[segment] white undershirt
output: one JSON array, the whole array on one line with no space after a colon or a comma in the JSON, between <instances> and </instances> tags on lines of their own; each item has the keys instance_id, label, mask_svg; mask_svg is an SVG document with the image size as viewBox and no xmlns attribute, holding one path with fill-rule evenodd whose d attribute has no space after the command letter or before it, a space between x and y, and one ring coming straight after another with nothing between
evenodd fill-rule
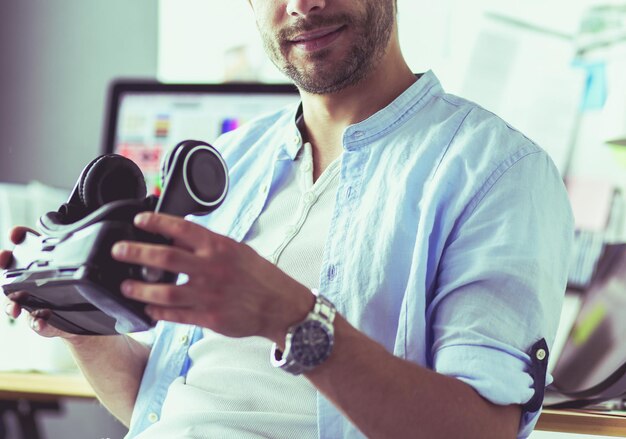
<instances>
[{"instance_id":1,"label":"white undershirt","mask_svg":"<svg viewBox=\"0 0 626 439\"><path fill-rule=\"evenodd\" d=\"M259 337L237 339L229 338L205 329L204 338L193 345L188 352L193 363L186 378L179 378L170 386L159 421L138 438L239 438L243 439L274 438L318 438L316 401L317 391L303 376L297 377L271 366L269 359L271 344L269 340ZM254 225L244 241L264 257L274 263L290 276L309 288L318 288L325 238L328 233L337 189L340 158L332 163L314 184L311 144L306 143L293 164L293 168Z\"/></svg>"}]
</instances>

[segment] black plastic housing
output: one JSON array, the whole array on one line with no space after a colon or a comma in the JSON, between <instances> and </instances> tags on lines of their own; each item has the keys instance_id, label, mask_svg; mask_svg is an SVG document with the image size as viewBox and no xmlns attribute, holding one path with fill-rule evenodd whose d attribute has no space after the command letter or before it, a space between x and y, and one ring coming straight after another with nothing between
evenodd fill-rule
<instances>
[{"instance_id":1,"label":"black plastic housing","mask_svg":"<svg viewBox=\"0 0 626 439\"><path fill-rule=\"evenodd\" d=\"M23 243L14 252L14 268L4 272L2 281L5 294L19 293L16 300L27 311L46 310L48 323L57 328L73 334L88 335L108 335L148 330L154 323L144 312L144 304L128 299L120 294L120 283L126 279L144 280L139 266L118 262L111 257L111 249L114 243L121 240L128 240L152 243L167 244L166 238L146 233L134 227L131 222L103 221L94 224L62 238L43 238L29 233ZM158 282L175 282L176 275L164 272ZM23 266L19 261L27 261Z\"/></svg>"}]
</instances>

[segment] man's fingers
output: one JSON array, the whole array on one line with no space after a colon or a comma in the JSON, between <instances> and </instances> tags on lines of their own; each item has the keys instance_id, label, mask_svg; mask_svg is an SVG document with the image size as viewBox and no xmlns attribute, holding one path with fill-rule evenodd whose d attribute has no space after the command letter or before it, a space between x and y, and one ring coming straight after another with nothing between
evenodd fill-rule
<instances>
[{"instance_id":1,"label":"man's fingers","mask_svg":"<svg viewBox=\"0 0 626 439\"><path fill-rule=\"evenodd\" d=\"M21 313L21 307L15 302L8 299L5 299L5 300L3 304L5 313L10 317L14 319L17 319Z\"/></svg>"},{"instance_id":2,"label":"man's fingers","mask_svg":"<svg viewBox=\"0 0 626 439\"><path fill-rule=\"evenodd\" d=\"M45 309L38 309L26 314L26 318L31 329L43 337L62 337L67 339L79 336L67 333L56 328L49 324L48 321L52 314L51 310ZM13 293L5 299L3 304L5 312L7 315L15 319L19 317L23 309L16 301L20 297L26 294L25 292L19 292L17 293Z\"/></svg>"},{"instance_id":3,"label":"man's fingers","mask_svg":"<svg viewBox=\"0 0 626 439\"><path fill-rule=\"evenodd\" d=\"M17 244L21 243L24 239L25 236L27 232L30 232L36 235L40 235L38 233L32 229L27 227L17 226L19 227L14 227L10 232L10 239L12 243Z\"/></svg>"},{"instance_id":4,"label":"man's fingers","mask_svg":"<svg viewBox=\"0 0 626 439\"><path fill-rule=\"evenodd\" d=\"M58 331L49 325L46 320L50 317L50 310L38 310L31 313L27 313L27 317L28 323L32 330L43 336L49 337L56 336ZM22 311L22 307L17 303L11 300L6 300L5 307L5 312L10 318L16 319L19 317Z\"/></svg>"},{"instance_id":5,"label":"man's fingers","mask_svg":"<svg viewBox=\"0 0 626 439\"><path fill-rule=\"evenodd\" d=\"M19 226L15 227L10 231L9 236L10 241L14 244L19 244L23 241L28 231L36 235L40 235L35 231L26 227ZM0 250L0 269L6 269L10 264L12 260L12 252L5 250Z\"/></svg>"},{"instance_id":6,"label":"man's fingers","mask_svg":"<svg viewBox=\"0 0 626 439\"><path fill-rule=\"evenodd\" d=\"M19 302L23 299L28 296L28 292L20 291L18 292L14 292L7 295L7 302L10 304L5 306L5 312L11 316L11 317L16 318L21 314L22 308Z\"/></svg>"},{"instance_id":7,"label":"man's fingers","mask_svg":"<svg viewBox=\"0 0 626 439\"><path fill-rule=\"evenodd\" d=\"M164 235L174 240L175 245L192 251L205 244L208 236L219 236L199 225L175 216L145 212L140 214L135 217L135 225L145 230L150 232Z\"/></svg>"},{"instance_id":8,"label":"man's fingers","mask_svg":"<svg viewBox=\"0 0 626 439\"><path fill-rule=\"evenodd\" d=\"M38 332L40 332L45 322L42 318L38 318L31 314L28 318L29 325L33 331Z\"/></svg>"},{"instance_id":9,"label":"man's fingers","mask_svg":"<svg viewBox=\"0 0 626 439\"><path fill-rule=\"evenodd\" d=\"M6 269L10 264L12 260L12 252L10 251L4 250L0 250L0 269Z\"/></svg>"},{"instance_id":10,"label":"man's fingers","mask_svg":"<svg viewBox=\"0 0 626 439\"><path fill-rule=\"evenodd\" d=\"M149 304L186 308L197 306L197 298L189 288L184 285L164 284L154 284L137 281L127 280L122 283L121 290L125 297Z\"/></svg>"},{"instance_id":11,"label":"man's fingers","mask_svg":"<svg viewBox=\"0 0 626 439\"><path fill-rule=\"evenodd\" d=\"M173 272L189 274L194 271L197 264L197 258L192 254L183 249L171 246L150 244L144 244L135 242L121 241L112 246L112 254L115 259L119 261L125 262L162 269Z\"/></svg>"},{"instance_id":12,"label":"man's fingers","mask_svg":"<svg viewBox=\"0 0 626 439\"><path fill-rule=\"evenodd\" d=\"M28 317L29 325L33 331L42 336L47 337L54 337L58 336L62 334L62 332L48 324L47 320L50 316L41 316L36 313L31 313Z\"/></svg>"}]
</instances>

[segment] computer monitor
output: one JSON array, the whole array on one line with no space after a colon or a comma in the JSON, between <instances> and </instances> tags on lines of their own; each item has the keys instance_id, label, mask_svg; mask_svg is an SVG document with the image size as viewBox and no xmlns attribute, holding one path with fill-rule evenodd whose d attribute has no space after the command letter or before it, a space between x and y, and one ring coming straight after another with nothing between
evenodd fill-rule
<instances>
[{"instance_id":1,"label":"computer monitor","mask_svg":"<svg viewBox=\"0 0 626 439\"><path fill-rule=\"evenodd\" d=\"M146 178L148 193L158 195L160 191L160 163L163 156L179 142L188 139L201 140L211 143L222 134L238 127L256 117L298 102L299 95L294 85L282 84L259 84L243 83L221 84L164 84L156 82L134 81L116 81L110 86L106 128L104 139L104 153L116 153L129 158L139 165Z\"/></svg>"}]
</instances>

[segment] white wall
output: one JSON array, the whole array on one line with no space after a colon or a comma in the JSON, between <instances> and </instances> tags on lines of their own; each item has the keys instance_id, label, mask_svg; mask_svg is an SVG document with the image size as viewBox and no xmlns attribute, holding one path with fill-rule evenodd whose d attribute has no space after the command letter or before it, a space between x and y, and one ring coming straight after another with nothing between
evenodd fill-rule
<instances>
[{"instance_id":1,"label":"white wall","mask_svg":"<svg viewBox=\"0 0 626 439\"><path fill-rule=\"evenodd\" d=\"M58 187L71 188L82 167L100 152L104 108L108 82L115 76L155 77L157 61L157 4L152 0L53 0L3 0L0 15L0 85L1 89L0 110L0 181L26 183L35 179Z\"/></svg>"}]
</instances>

